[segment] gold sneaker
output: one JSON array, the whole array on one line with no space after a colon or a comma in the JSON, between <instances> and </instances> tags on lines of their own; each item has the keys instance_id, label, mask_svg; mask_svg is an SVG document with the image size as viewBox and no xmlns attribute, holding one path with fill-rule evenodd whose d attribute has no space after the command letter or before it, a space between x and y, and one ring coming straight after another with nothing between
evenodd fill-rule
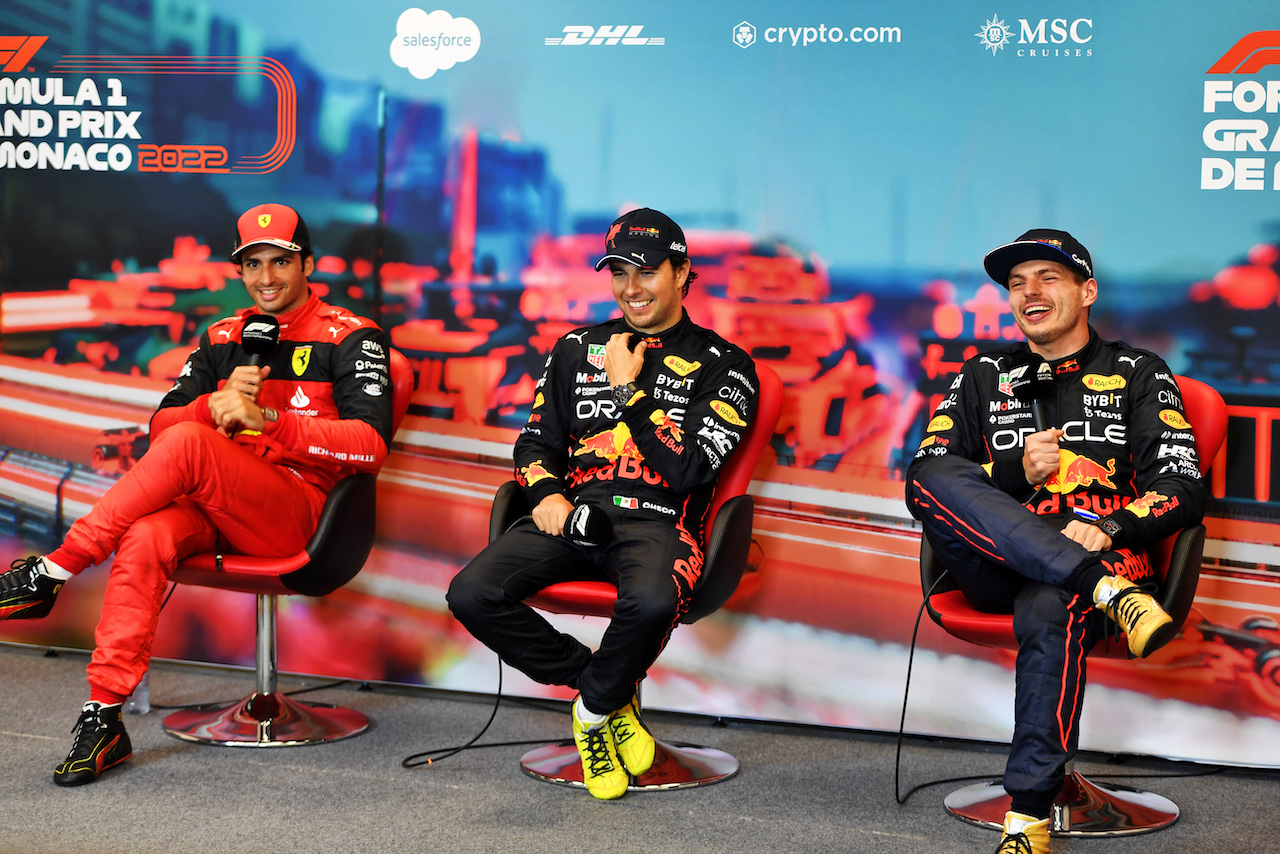
<instances>
[{"instance_id":1,"label":"gold sneaker","mask_svg":"<svg viewBox=\"0 0 1280 854\"><path fill-rule=\"evenodd\" d=\"M633 696L632 700L625 706L609 715L608 726L612 733L618 755L625 769L634 777L639 777L649 770L653 764L655 756L655 741L640 717L638 698Z\"/></svg>"},{"instance_id":2,"label":"gold sneaker","mask_svg":"<svg viewBox=\"0 0 1280 854\"><path fill-rule=\"evenodd\" d=\"M1101 609L1125 632L1130 653L1134 656L1144 658L1165 643L1173 629L1171 618L1155 600L1132 582L1120 576L1108 576L1099 581L1093 593L1094 604Z\"/></svg>"},{"instance_id":3,"label":"gold sneaker","mask_svg":"<svg viewBox=\"0 0 1280 854\"><path fill-rule=\"evenodd\" d=\"M571 712L574 739L582 762L584 783L589 793L599 799L616 799L626 792L630 778L619 759L613 736L607 720L595 725L588 725L581 722L576 714L577 700Z\"/></svg>"},{"instance_id":4,"label":"gold sneaker","mask_svg":"<svg viewBox=\"0 0 1280 854\"><path fill-rule=\"evenodd\" d=\"M1049 818L1039 819L1017 812L1010 811L1006 813L1001 841L994 854L1046 854L1050 851Z\"/></svg>"}]
</instances>

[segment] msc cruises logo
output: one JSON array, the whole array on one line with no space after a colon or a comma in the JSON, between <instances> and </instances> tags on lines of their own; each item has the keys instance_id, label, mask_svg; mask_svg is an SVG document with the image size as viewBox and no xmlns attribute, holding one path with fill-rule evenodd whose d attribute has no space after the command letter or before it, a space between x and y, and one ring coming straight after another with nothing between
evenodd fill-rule
<instances>
[{"instance_id":1,"label":"msc cruises logo","mask_svg":"<svg viewBox=\"0 0 1280 854\"><path fill-rule=\"evenodd\" d=\"M617 45L640 46L665 45L665 37L645 37L640 35L644 25L632 25L602 26L598 28L570 25L563 28L563 36L545 38L545 45L552 46Z\"/></svg>"},{"instance_id":2,"label":"msc cruises logo","mask_svg":"<svg viewBox=\"0 0 1280 854\"><path fill-rule=\"evenodd\" d=\"M982 28L975 34L985 49L990 49L994 55L1001 49L1008 45L1013 34L1002 19L993 15L991 19L985 22Z\"/></svg>"}]
</instances>

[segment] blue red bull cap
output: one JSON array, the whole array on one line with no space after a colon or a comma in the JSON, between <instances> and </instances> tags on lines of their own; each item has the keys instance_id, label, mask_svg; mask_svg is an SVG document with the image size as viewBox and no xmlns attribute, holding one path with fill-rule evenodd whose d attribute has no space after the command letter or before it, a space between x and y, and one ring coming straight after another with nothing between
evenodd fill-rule
<instances>
[{"instance_id":1,"label":"blue red bull cap","mask_svg":"<svg viewBox=\"0 0 1280 854\"><path fill-rule=\"evenodd\" d=\"M625 213L613 222L607 234L605 243L606 253L594 266L598 272L612 259L623 261L645 269L660 267L663 261L672 256L688 256L688 251L684 233L678 224L661 212L646 207Z\"/></svg>"},{"instance_id":2,"label":"blue red bull cap","mask_svg":"<svg viewBox=\"0 0 1280 854\"><path fill-rule=\"evenodd\" d=\"M1087 249L1066 231L1040 228L1027 231L1015 241L991 250L984 259L984 266L992 280L1007 288L1009 276L1014 267L1028 260L1047 260L1060 263L1084 273L1087 278L1094 277L1091 258Z\"/></svg>"}]
</instances>

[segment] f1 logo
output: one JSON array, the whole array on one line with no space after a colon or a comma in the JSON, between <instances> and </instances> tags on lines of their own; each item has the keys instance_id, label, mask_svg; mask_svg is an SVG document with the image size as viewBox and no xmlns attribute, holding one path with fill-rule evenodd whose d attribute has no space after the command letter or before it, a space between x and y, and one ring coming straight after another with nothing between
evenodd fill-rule
<instances>
[{"instance_id":1,"label":"f1 logo","mask_svg":"<svg viewBox=\"0 0 1280 854\"><path fill-rule=\"evenodd\" d=\"M1213 74L1255 74L1268 65L1280 64L1280 30L1254 32L1242 38L1219 59L1206 73Z\"/></svg>"},{"instance_id":2,"label":"f1 logo","mask_svg":"<svg viewBox=\"0 0 1280 854\"><path fill-rule=\"evenodd\" d=\"M16 73L24 71L28 63L44 44L48 40L48 36L0 36L0 62L4 62L3 73Z\"/></svg>"}]
</instances>

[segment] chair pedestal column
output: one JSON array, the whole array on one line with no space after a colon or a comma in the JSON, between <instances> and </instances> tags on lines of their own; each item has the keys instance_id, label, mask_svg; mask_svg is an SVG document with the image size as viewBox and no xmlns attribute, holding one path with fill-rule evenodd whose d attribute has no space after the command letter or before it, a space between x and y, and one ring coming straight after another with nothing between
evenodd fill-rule
<instances>
[{"instance_id":1,"label":"chair pedestal column","mask_svg":"<svg viewBox=\"0 0 1280 854\"><path fill-rule=\"evenodd\" d=\"M180 739L223 746L262 747L295 746L336 740L356 735L368 728L369 721L361 712L341 707L300 703L277 691L276 648L276 595L260 594L258 600L256 672L256 691L247 698L231 705L221 706L210 705L176 711L165 718L163 727L167 733Z\"/></svg>"},{"instance_id":2,"label":"chair pedestal column","mask_svg":"<svg viewBox=\"0 0 1280 854\"><path fill-rule=\"evenodd\" d=\"M1064 786L1054 803L1050 832L1054 836L1074 837L1131 835L1163 829L1177 821L1180 811L1176 804L1161 795L1115 784L1092 782L1069 767ZM1010 809L1011 799L997 780L960 789L945 797L945 806L952 815L967 822L997 830L1002 829L1005 813Z\"/></svg>"}]
</instances>

